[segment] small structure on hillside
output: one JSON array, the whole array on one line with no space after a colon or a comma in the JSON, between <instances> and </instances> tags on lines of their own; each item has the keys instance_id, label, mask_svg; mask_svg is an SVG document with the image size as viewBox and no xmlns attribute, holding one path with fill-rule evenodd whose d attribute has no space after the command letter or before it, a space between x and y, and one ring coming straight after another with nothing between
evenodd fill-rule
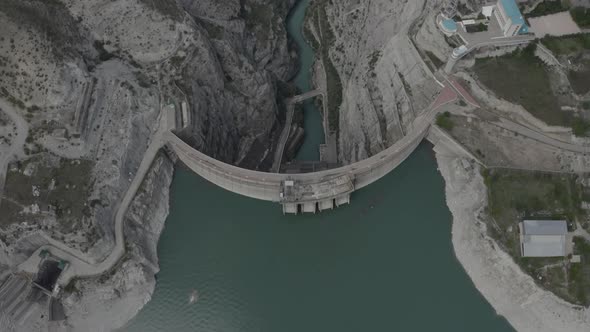
<instances>
[{"instance_id":1,"label":"small structure on hillside","mask_svg":"<svg viewBox=\"0 0 590 332\"><path fill-rule=\"evenodd\" d=\"M521 257L562 257L567 255L567 224L565 220L523 220L519 225L520 231Z\"/></svg>"}]
</instances>

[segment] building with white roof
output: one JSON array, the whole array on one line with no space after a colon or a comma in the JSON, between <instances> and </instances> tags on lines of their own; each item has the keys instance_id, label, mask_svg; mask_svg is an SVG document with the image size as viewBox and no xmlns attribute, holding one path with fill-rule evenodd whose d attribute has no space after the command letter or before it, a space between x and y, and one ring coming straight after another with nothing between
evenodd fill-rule
<instances>
[{"instance_id":1,"label":"building with white roof","mask_svg":"<svg viewBox=\"0 0 590 332\"><path fill-rule=\"evenodd\" d=\"M565 220L524 220L520 225L520 233L521 253L522 257L562 257L567 255L566 237L567 235L567 224Z\"/></svg>"}]
</instances>

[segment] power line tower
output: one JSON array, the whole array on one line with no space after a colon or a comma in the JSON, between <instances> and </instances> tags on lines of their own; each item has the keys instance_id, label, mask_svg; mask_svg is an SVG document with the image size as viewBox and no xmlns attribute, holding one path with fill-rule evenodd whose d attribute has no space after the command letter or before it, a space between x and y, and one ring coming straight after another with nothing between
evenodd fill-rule
<instances>
[{"instance_id":1,"label":"power line tower","mask_svg":"<svg viewBox=\"0 0 590 332\"><path fill-rule=\"evenodd\" d=\"M450 19L454 17L457 13L458 1L460 0L445 0L442 9L441 13L445 18Z\"/></svg>"}]
</instances>

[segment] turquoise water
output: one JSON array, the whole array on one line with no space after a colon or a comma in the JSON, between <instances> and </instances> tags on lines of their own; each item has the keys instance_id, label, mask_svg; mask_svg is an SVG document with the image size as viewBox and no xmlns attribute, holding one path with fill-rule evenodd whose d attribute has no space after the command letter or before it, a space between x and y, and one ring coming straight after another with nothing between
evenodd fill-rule
<instances>
[{"instance_id":1,"label":"turquoise water","mask_svg":"<svg viewBox=\"0 0 590 332\"><path fill-rule=\"evenodd\" d=\"M314 59L314 52L304 39L302 30L306 9L309 5L310 0L300 0L290 14L287 23L287 29L289 34L297 44L299 56L299 70L294 82L301 92L304 93L312 90L311 79L311 71ZM319 152L319 145L325 142L323 123L322 115L313 104L313 99L309 99L303 104L305 137L303 143L296 156L296 160L307 161L319 161L320 157Z\"/></svg>"},{"instance_id":2,"label":"turquoise water","mask_svg":"<svg viewBox=\"0 0 590 332\"><path fill-rule=\"evenodd\" d=\"M125 330L130 332L171 331L282 332L435 331L468 331L491 332L514 331L504 319L497 315L476 289L454 256L451 241L451 216L445 204L443 180L437 170L431 147L423 143L399 168L376 183L353 194L351 205L318 215L283 216L279 205L247 198L230 193L181 168L176 172L171 191L171 211L158 247L161 270L153 298ZM197 289L200 295L198 302L189 306L188 299L191 289Z\"/></svg>"}]
</instances>

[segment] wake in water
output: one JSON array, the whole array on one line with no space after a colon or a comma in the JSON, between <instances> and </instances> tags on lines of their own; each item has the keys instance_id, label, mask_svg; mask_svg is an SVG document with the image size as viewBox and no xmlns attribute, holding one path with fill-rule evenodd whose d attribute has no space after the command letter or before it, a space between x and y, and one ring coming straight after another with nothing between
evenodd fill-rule
<instances>
[{"instance_id":1,"label":"wake in water","mask_svg":"<svg viewBox=\"0 0 590 332\"><path fill-rule=\"evenodd\" d=\"M193 289L190 294L189 297L189 304L192 304L198 301L198 294L197 290Z\"/></svg>"}]
</instances>

